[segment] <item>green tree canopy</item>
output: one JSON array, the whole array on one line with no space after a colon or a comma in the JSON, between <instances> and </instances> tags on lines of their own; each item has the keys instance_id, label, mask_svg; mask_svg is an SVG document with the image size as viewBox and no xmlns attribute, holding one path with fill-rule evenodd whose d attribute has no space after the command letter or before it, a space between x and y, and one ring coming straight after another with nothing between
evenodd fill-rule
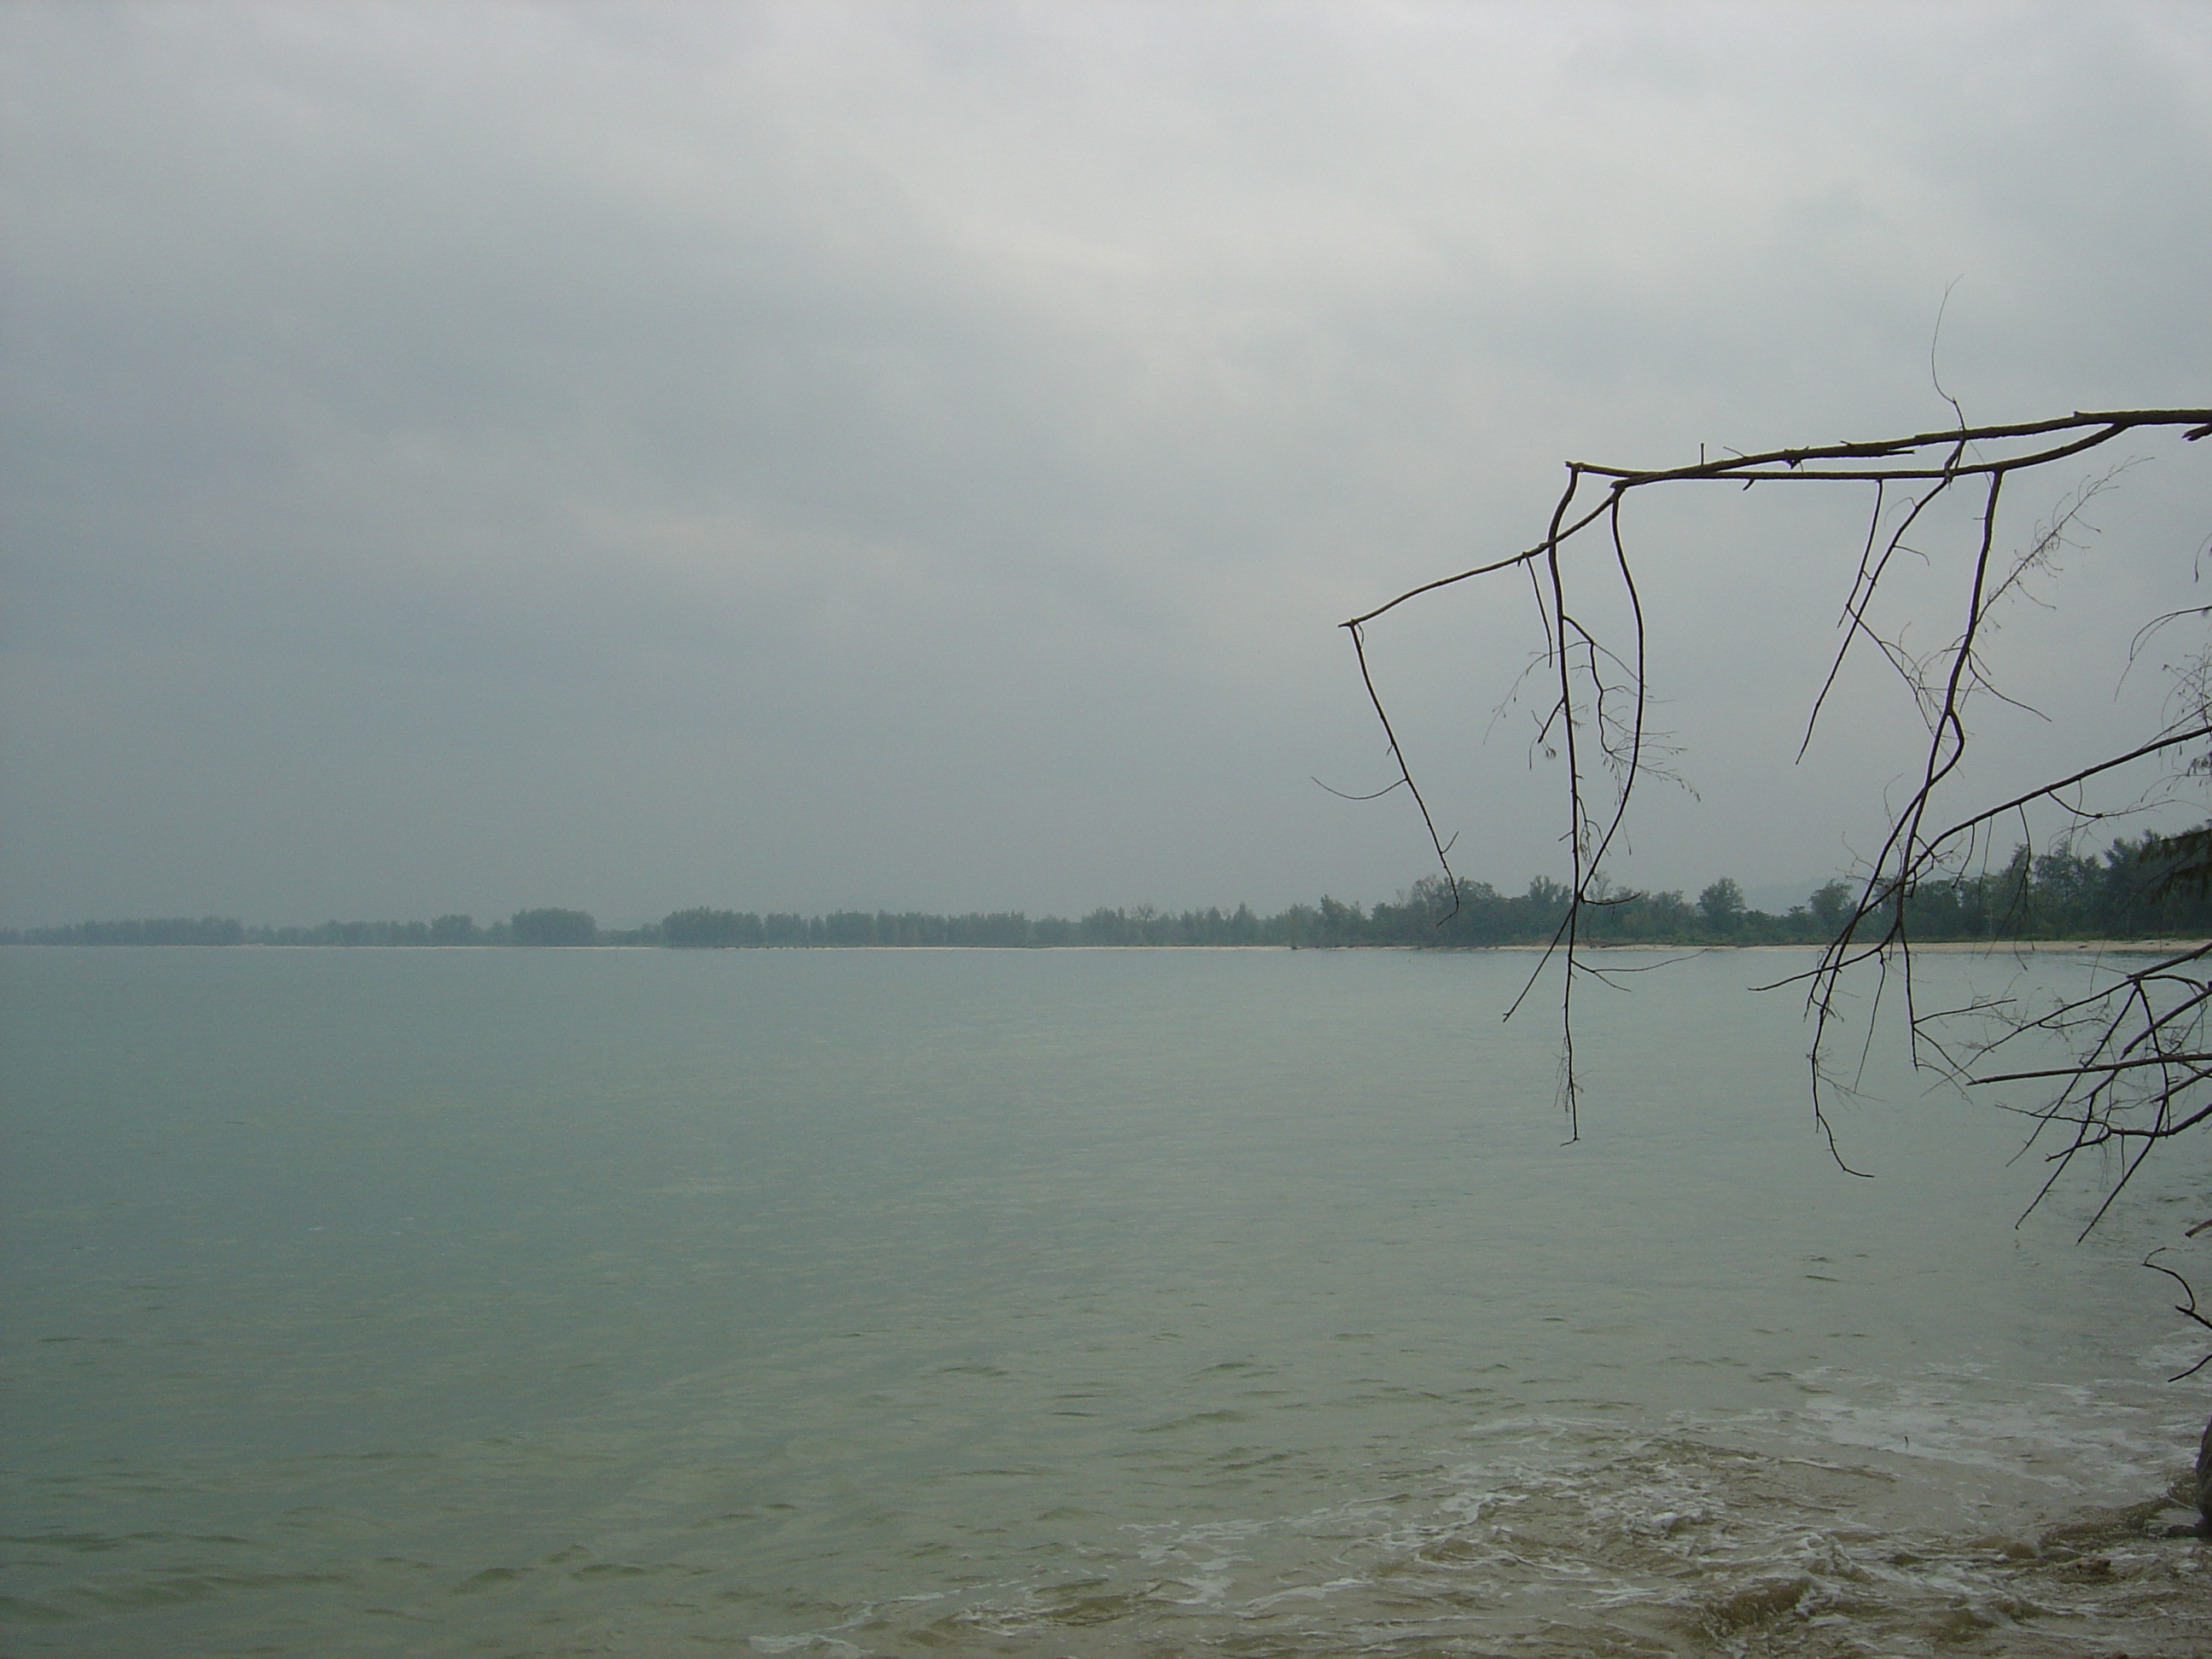
<instances>
[{"instance_id":1,"label":"green tree canopy","mask_svg":"<svg viewBox=\"0 0 2212 1659\"><path fill-rule=\"evenodd\" d=\"M595 920L588 912L550 908L518 910L509 922L510 937L516 945L539 946L589 945L596 940L597 932Z\"/></svg>"}]
</instances>

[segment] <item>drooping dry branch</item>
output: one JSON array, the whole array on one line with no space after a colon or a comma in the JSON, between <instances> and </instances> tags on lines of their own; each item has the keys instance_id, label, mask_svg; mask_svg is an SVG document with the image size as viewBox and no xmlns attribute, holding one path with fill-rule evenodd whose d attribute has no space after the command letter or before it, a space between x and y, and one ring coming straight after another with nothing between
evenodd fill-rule
<instances>
[{"instance_id":1,"label":"drooping dry branch","mask_svg":"<svg viewBox=\"0 0 2212 1659\"><path fill-rule=\"evenodd\" d=\"M1340 625L1349 629L1370 623L1413 599L1468 580L1542 558L1607 513L1612 498L1633 489L1675 482L1867 482L1880 484L1916 480L1948 481L2042 466L2138 429L2185 427L2191 441L2212 434L2212 409L2084 412L2041 422L1946 430L1895 440L1777 450L1669 469L1631 469L1569 461L1570 478L1545 541L1525 551L1418 586ZM2001 458L1968 459L1964 451L1971 445L2079 430L2086 435L2055 447ZM1950 461L1933 465L1818 471L1809 464L1833 459L1909 458L1938 448L1952 451ZM1610 479L1608 501L1567 524L1563 518L1583 477Z\"/></svg>"},{"instance_id":2,"label":"drooping dry branch","mask_svg":"<svg viewBox=\"0 0 2212 1659\"><path fill-rule=\"evenodd\" d=\"M2151 1146L2212 1119L2205 1055L2212 978L2191 972L2197 956L2176 956L2065 1008L2031 1018L1985 1004L1972 1012L2001 1021L1999 1037L1958 1049L1942 1028L1961 1011L1919 1008L1911 949L1910 899L1974 847L1994 823L2049 799L2085 821L2104 816L2062 798L2062 793L2159 756L2208 744L2195 763L2212 770L2212 695L2148 741L1933 830L1936 802L1969 750L1968 703L1980 693L2007 699L1984 669L1979 649L1994 610L2062 544L2075 518L2112 476L2084 485L2008 567L1998 561L2007 481L2137 434L2179 431L2191 442L2212 434L2212 408L2083 411L2034 422L1956 428L1892 439L1796 447L1650 470L1572 461L1542 539L1523 551L1424 583L1346 621L1367 694L1457 901L1447 840L1419 787L1371 670L1365 629L1398 607L1448 587L1517 569L1529 576L1542 628L1538 659L1553 684L1536 740L1564 760L1571 886L1561 926L1514 1009L1555 960L1561 965L1562 1104L1577 1134L1580 1087L1573 1061L1576 985L1597 970L1583 960L1585 915L1610 898L1604 862L1618 843L1638 780L1650 769L1645 616L1620 521L1629 493L1657 485L1696 483L1873 484L1874 507L1840 618L1844 639L1808 716L1808 744L1856 642L1876 648L1915 696L1928 726L1926 749L1850 909L1802 982L1814 1030L1810 1055L1814 1115L1839 1164L1847 1168L1824 1109L1825 1091L1841 1077L1830 1054L1845 975L1870 966L1876 1012L1885 994L1900 995L1916 1059L1968 1082L2021 1081L2045 1073L1976 1076L1977 1063L2009 1036L2033 1030L2066 1041L2076 1062L2046 1073L2064 1087L2035 1113L2039 1130L2063 1124L2072 1131L2057 1168L2092 1147L2137 1146L2113 1188L2124 1187ZM1974 549L1956 635L1933 657L1915 658L1873 625L1869 610L1905 539L1936 502L1968 481L1979 483ZM1616 653L1584 619L1572 562L1577 537L1602 522L1610 550L1607 574L1631 619L1631 639ZM1899 491L1905 499L1887 536L1883 519Z\"/></svg>"}]
</instances>

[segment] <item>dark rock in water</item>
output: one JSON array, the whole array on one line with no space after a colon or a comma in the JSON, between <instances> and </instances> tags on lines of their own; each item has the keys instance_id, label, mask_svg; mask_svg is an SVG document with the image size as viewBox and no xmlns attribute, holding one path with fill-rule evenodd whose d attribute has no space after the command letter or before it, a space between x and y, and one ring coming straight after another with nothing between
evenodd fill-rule
<instances>
[{"instance_id":1,"label":"dark rock in water","mask_svg":"<svg viewBox=\"0 0 2212 1659\"><path fill-rule=\"evenodd\" d=\"M2196 1466L2196 1494L2198 1510L2209 1525L2212 1525L2212 1421L2209 1421L2202 1440Z\"/></svg>"}]
</instances>

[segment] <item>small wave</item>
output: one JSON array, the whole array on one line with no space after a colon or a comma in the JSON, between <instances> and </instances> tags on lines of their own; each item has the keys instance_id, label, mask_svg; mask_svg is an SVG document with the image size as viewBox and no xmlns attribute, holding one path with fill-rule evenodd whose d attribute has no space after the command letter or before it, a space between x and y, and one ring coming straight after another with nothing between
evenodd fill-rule
<instances>
[{"instance_id":1,"label":"small wave","mask_svg":"<svg viewBox=\"0 0 2212 1659\"><path fill-rule=\"evenodd\" d=\"M1468 1437L1481 1456L1449 1469L1431 1489L1267 1521L1249 1518L1133 1528L1134 1547L1085 1575L1038 1579L910 1623L890 1611L780 1641L825 1652L1104 1656L1136 1650L1237 1652L1291 1658L1456 1651L1582 1656L1717 1653L1747 1656L1935 1655L2002 1632L2005 1659L2112 1651L2167 1659L2212 1650L2212 1582L2200 1538L2170 1534L2179 1486L2133 1505L2084 1508L1980 1533L1896 1522L1899 1477L1893 1469L1753 1449L1696 1431L1639 1432L1596 1423L1526 1418L1486 1425Z\"/></svg>"}]
</instances>

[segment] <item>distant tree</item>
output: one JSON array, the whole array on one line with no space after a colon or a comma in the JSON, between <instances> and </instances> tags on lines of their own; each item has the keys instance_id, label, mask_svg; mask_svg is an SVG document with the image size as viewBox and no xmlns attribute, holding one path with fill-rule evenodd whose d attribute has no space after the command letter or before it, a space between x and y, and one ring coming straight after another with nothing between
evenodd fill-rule
<instances>
[{"instance_id":1,"label":"distant tree","mask_svg":"<svg viewBox=\"0 0 2212 1659\"><path fill-rule=\"evenodd\" d=\"M1358 905L1347 906L1326 895L1319 901L1321 942L1334 945L1347 945L1359 942L1364 934L1366 920Z\"/></svg>"},{"instance_id":2,"label":"distant tree","mask_svg":"<svg viewBox=\"0 0 2212 1659\"><path fill-rule=\"evenodd\" d=\"M738 945L737 928L738 919L734 913L715 911L704 906L670 914L664 918L661 927L663 942L668 946L678 948L726 948Z\"/></svg>"},{"instance_id":3,"label":"distant tree","mask_svg":"<svg viewBox=\"0 0 2212 1659\"><path fill-rule=\"evenodd\" d=\"M590 914L575 910L547 908L517 911L509 921L508 933L515 945L538 946L572 946L592 945L598 933L594 919Z\"/></svg>"},{"instance_id":4,"label":"distant tree","mask_svg":"<svg viewBox=\"0 0 2212 1659\"><path fill-rule=\"evenodd\" d=\"M478 933L471 917L463 913L439 916L429 924L429 942L435 945L461 945L475 943Z\"/></svg>"},{"instance_id":5,"label":"distant tree","mask_svg":"<svg viewBox=\"0 0 2212 1659\"><path fill-rule=\"evenodd\" d=\"M1698 909L1708 928L1716 934L1727 935L1736 931L1745 914L1746 902L1739 885L1732 878L1722 877L1702 890L1698 900Z\"/></svg>"},{"instance_id":6,"label":"distant tree","mask_svg":"<svg viewBox=\"0 0 2212 1659\"><path fill-rule=\"evenodd\" d=\"M1663 890L1646 896L1645 905L1654 932L1662 937L1686 933L1690 925L1691 908L1680 890Z\"/></svg>"},{"instance_id":7,"label":"distant tree","mask_svg":"<svg viewBox=\"0 0 2212 1659\"><path fill-rule=\"evenodd\" d=\"M1826 933L1832 937L1854 907L1855 893L1850 884L1840 880L1831 880L1813 892L1808 900L1810 914Z\"/></svg>"},{"instance_id":8,"label":"distant tree","mask_svg":"<svg viewBox=\"0 0 2212 1659\"><path fill-rule=\"evenodd\" d=\"M210 916L200 918L155 918L109 921L91 921L64 927L31 929L27 936L30 942L38 944L149 945L231 945L244 943L245 929L236 920Z\"/></svg>"}]
</instances>

